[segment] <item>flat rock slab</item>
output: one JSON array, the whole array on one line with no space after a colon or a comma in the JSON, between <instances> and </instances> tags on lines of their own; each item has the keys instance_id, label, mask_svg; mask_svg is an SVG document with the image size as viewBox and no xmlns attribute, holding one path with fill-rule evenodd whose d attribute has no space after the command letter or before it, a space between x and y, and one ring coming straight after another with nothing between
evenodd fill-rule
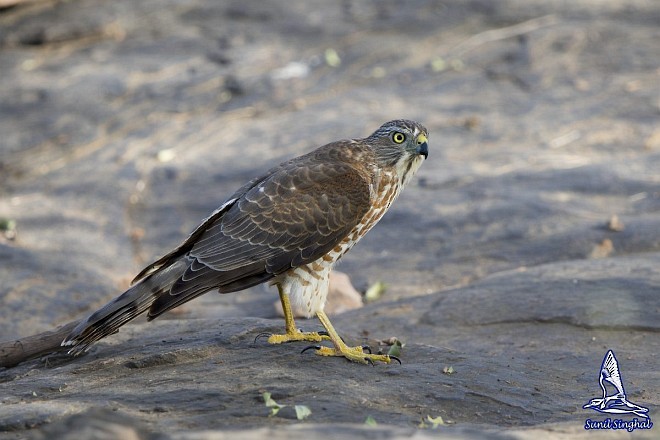
<instances>
[{"instance_id":1,"label":"flat rock slab","mask_svg":"<svg viewBox=\"0 0 660 440\"><path fill-rule=\"evenodd\" d=\"M89 437L96 431L113 433L115 438L436 438L594 438L583 426L585 419L601 417L581 407L600 392L597 371L608 348L616 351L629 399L657 415L660 392L658 369L660 306L660 139L658 98L660 4L643 0L598 2L578 0L558 7L545 1L433 1L389 2L229 1L27 1L0 14L0 341L15 340L83 318L125 289L141 267L174 247L236 188L274 164L336 139L368 135L384 121L402 117L419 120L430 129L430 155L417 177L374 230L339 265L360 292L379 281L387 287L381 299L331 319L351 343L373 345L396 336L405 343L401 364L365 366L299 353L305 345L269 346L255 336L283 328L273 308L276 292L263 285L235 295L206 295L149 324L138 319L75 360L55 355L0 371L0 439ZM264 390L287 407L273 418L261 399ZM308 405L313 415L301 422L295 418L291 405ZM447 424L433 430L427 418L441 416ZM299 321L304 328L318 329L317 321ZM627 432L598 433L620 439ZM634 434L651 437L658 429ZM377 426L363 425L369 415Z\"/></svg>"},{"instance_id":2,"label":"flat rock slab","mask_svg":"<svg viewBox=\"0 0 660 440\"><path fill-rule=\"evenodd\" d=\"M648 371L660 352L659 324L646 309L628 304L652 304L660 286L660 273L653 270L660 262L660 253L645 258L631 257L582 263L559 263L534 269L497 274L468 287L411 299L382 303L340 315L335 321L351 343L368 343L378 348L377 340L395 336L406 342L401 356L402 364L364 366L299 352L304 343L271 346L255 338L262 332L281 331L282 322L257 318L164 320L126 326L120 333L95 346L89 354L74 360L62 355L24 364L0 374L3 397L0 430L20 432L31 426L39 426L91 408L105 408L130 417L148 432L177 433L299 424L363 424L368 416L383 425L416 428L428 417L440 417L450 425L440 430L459 435L501 435L504 427L543 425L579 426L592 415L581 406L599 393L598 371L605 350L620 346L619 356L631 401L648 406L652 415L658 410L657 392L660 387L660 375ZM290 406L271 418L261 396L268 391L278 403ZM307 405L313 413L305 422L297 422L292 406ZM634 271L639 282L623 288L615 281ZM315 329L314 321L304 321L304 329Z\"/></svg>"}]
</instances>

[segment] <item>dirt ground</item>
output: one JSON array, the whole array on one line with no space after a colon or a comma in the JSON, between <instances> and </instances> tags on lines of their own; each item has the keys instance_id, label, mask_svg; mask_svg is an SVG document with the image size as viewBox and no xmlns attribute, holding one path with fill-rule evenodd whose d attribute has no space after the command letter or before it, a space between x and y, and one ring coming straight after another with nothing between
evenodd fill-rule
<instances>
[{"instance_id":1,"label":"dirt ground","mask_svg":"<svg viewBox=\"0 0 660 440\"><path fill-rule=\"evenodd\" d=\"M0 11L0 341L10 341L80 319L119 294L142 267L172 248L239 186L274 164L336 139L366 136L388 119L417 119L430 130L430 154L417 176L375 229L341 261L340 268L361 292L378 281L386 284L385 294L365 306L333 317L334 324L348 341L373 345L395 336L404 343L402 364L366 366L300 353L304 345L269 346L255 336L284 326L274 309L276 290L263 286L227 296L208 294L153 322L136 320L77 359L56 355L0 370L0 439L107 438L184 439L329 438L657 438L659 429L592 432L584 429L585 420L606 417L582 406L601 393L598 371L607 349L616 352L629 400L646 408L655 422L660 402L660 3L652 1L321 1L30 1ZM273 417L262 399L264 391L286 407ZM294 405L308 406L311 416L297 420ZM319 329L318 321L302 321L304 329Z\"/></svg>"}]
</instances>

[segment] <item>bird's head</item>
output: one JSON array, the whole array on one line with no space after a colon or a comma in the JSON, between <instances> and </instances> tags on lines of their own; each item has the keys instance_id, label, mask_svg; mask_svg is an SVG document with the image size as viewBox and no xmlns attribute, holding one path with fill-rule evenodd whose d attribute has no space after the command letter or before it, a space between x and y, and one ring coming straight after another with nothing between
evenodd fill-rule
<instances>
[{"instance_id":1,"label":"bird's head","mask_svg":"<svg viewBox=\"0 0 660 440\"><path fill-rule=\"evenodd\" d=\"M384 124L365 140L372 146L377 159L381 166L395 168L399 177L404 185L412 177L428 154L428 130L422 125L412 120L393 120Z\"/></svg>"}]
</instances>

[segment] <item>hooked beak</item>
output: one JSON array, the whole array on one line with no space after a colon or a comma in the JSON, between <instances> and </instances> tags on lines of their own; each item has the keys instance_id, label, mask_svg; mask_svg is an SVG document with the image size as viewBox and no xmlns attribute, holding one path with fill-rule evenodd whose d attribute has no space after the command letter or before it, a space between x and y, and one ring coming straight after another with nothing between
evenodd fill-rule
<instances>
[{"instance_id":1,"label":"hooked beak","mask_svg":"<svg viewBox=\"0 0 660 440\"><path fill-rule=\"evenodd\" d=\"M423 134L420 134L417 138L417 153L421 155L426 159L428 156L428 141L427 137Z\"/></svg>"}]
</instances>

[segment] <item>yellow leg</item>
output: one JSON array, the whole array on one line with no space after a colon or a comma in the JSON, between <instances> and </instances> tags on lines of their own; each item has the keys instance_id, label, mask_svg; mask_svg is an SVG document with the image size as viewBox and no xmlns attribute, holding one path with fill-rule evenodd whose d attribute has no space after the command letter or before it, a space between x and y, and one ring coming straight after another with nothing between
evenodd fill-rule
<instances>
[{"instance_id":1,"label":"yellow leg","mask_svg":"<svg viewBox=\"0 0 660 440\"><path fill-rule=\"evenodd\" d=\"M302 332L296 328L290 303L288 294L283 291L282 287L278 284L277 286L284 314L286 334L273 334L268 337L268 342L272 344L277 344L295 341L303 341L318 342L329 339L327 335L322 335L316 332Z\"/></svg>"},{"instance_id":2,"label":"yellow leg","mask_svg":"<svg viewBox=\"0 0 660 440\"><path fill-rule=\"evenodd\" d=\"M335 347L317 346L315 353L323 356L341 356L346 358L351 361L365 364L369 363L380 362L390 363L392 359L391 356L365 353L363 347L359 346L355 347L348 347L335 330L326 314L321 310L317 314L318 319L326 329L330 339Z\"/></svg>"}]
</instances>

